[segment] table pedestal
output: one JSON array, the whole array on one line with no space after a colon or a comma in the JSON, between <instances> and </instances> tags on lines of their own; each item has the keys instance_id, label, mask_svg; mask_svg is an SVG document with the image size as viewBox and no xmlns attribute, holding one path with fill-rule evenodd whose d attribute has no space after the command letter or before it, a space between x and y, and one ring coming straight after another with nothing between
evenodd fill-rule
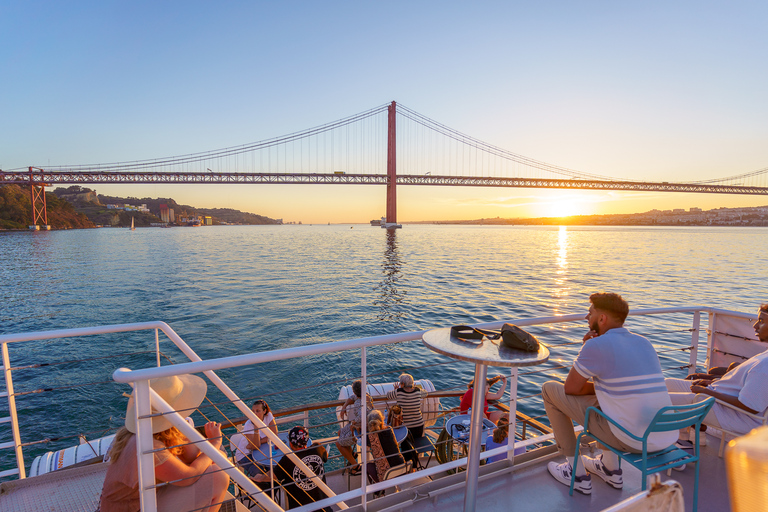
<instances>
[{"instance_id":1,"label":"table pedestal","mask_svg":"<svg viewBox=\"0 0 768 512\"><path fill-rule=\"evenodd\" d=\"M482 433L486 386L487 366L483 364L475 364L475 372L472 405L472 412L470 422L470 439L466 478L466 488L464 504L464 512L474 512L475 508L479 473L479 466L482 441L481 437Z\"/></svg>"}]
</instances>

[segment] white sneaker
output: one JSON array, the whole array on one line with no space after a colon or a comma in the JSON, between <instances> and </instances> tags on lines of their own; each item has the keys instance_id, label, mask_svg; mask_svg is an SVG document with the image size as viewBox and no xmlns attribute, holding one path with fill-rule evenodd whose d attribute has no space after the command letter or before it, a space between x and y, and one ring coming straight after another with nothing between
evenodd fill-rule
<instances>
[{"instance_id":1,"label":"white sneaker","mask_svg":"<svg viewBox=\"0 0 768 512\"><path fill-rule=\"evenodd\" d=\"M550 474L559 482L570 487L572 470L571 466L567 461L560 464L552 461L548 463L547 468ZM592 491L591 476L588 474L584 476L575 476L574 490L586 495L590 495Z\"/></svg>"},{"instance_id":2,"label":"white sneaker","mask_svg":"<svg viewBox=\"0 0 768 512\"><path fill-rule=\"evenodd\" d=\"M684 465L677 466L672 468L673 470L681 472L685 470L687 466L687 464L682 464Z\"/></svg>"},{"instance_id":3,"label":"white sneaker","mask_svg":"<svg viewBox=\"0 0 768 512\"><path fill-rule=\"evenodd\" d=\"M582 460L584 464L585 469L590 473L597 475L612 487L616 489L623 489L623 470L619 469L612 471L606 468L603 462L603 454L600 454L598 457L594 458L586 456L582 456Z\"/></svg>"}]
</instances>

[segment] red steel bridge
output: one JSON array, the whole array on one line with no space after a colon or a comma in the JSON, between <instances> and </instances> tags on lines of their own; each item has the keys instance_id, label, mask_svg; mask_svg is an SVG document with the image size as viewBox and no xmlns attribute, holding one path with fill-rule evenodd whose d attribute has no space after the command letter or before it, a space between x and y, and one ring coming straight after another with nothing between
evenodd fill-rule
<instances>
[{"instance_id":1,"label":"red steel bridge","mask_svg":"<svg viewBox=\"0 0 768 512\"><path fill-rule=\"evenodd\" d=\"M484 142L459 132L393 101L365 112L307 130L259 142L210 151L172 157L117 163L36 167L0 171L0 185L15 184L29 187L33 206L33 224L47 224L44 186L80 184L340 184L387 185L386 222L397 222L396 203L396 185L547 188L768 195L768 168L725 178L685 183L618 179L573 170L532 159Z\"/></svg>"}]
</instances>

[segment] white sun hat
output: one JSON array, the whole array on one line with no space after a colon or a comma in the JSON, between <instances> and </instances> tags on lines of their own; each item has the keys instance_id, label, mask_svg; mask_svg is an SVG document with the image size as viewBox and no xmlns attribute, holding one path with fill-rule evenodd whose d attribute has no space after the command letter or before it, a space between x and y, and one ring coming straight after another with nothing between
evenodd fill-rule
<instances>
[{"instance_id":1,"label":"white sun hat","mask_svg":"<svg viewBox=\"0 0 768 512\"><path fill-rule=\"evenodd\" d=\"M178 376L171 376L150 380L150 387L162 397L172 408L183 416L189 416L202 402L206 394L207 386L203 378L186 374ZM136 433L136 411L134 395L132 392L129 400L126 412L125 426L131 433ZM154 416L152 420L152 434L167 430L173 426L165 416ZM158 412L153 406L152 413Z\"/></svg>"}]
</instances>

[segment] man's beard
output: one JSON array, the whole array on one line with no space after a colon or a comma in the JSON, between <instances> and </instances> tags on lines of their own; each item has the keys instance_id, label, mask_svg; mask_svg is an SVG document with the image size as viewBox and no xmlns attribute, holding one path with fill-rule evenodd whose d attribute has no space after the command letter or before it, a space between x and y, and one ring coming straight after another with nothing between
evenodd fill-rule
<instances>
[{"instance_id":1,"label":"man's beard","mask_svg":"<svg viewBox=\"0 0 768 512\"><path fill-rule=\"evenodd\" d=\"M599 333L599 324L596 320L589 324L590 330L591 330L597 333Z\"/></svg>"}]
</instances>

